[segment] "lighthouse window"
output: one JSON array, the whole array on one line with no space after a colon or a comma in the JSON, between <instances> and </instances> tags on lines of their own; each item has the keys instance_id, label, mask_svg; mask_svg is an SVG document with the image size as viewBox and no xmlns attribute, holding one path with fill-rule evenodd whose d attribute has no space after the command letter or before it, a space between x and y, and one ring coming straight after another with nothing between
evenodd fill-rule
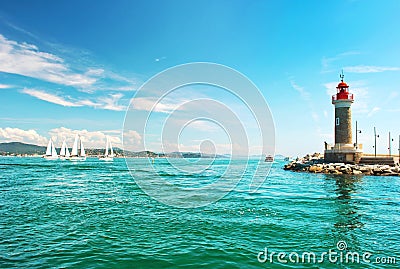
<instances>
[{"instance_id":1,"label":"lighthouse window","mask_svg":"<svg viewBox=\"0 0 400 269\"><path fill-rule=\"evenodd\" d=\"M340 123L339 118L336 118L336 125L339 125Z\"/></svg>"}]
</instances>

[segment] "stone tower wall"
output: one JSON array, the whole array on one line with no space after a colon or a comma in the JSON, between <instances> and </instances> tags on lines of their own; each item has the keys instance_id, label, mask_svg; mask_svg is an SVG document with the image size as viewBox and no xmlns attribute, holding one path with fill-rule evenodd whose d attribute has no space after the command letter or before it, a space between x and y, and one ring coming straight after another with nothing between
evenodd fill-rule
<instances>
[{"instance_id":1,"label":"stone tower wall","mask_svg":"<svg viewBox=\"0 0 400 269\"><path fill-rule=\"evenodd\" d=\"M349 107L336 107L335 110L335 144L341 143L342 144L352 144L352 137L351 116L351 108ZM339 118L339 123L337 126L337 118Z\"/></svg>"}]
</instances>

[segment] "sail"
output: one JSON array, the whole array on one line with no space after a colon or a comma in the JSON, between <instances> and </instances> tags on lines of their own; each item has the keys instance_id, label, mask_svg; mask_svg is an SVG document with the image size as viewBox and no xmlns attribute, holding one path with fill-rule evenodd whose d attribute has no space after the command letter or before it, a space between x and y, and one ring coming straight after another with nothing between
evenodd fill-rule
<instances>
[{"instance_id":1,"label":"sail","mask_svg":"<svg viewBox=\"0 0 400 269\"><path fill-rule=\"evenodd\" d=\"M114 155L112 145L110 140L109 144L110 148L110 156L113 157L114 157Z\"/></svg>"},{"instance_id":2,"label":"sail","mask_svg":"<svg viewBox=\"0 0 400 269\"><path fill-rule=\"evenodd\" d=\"M66 144L65 139L62 144L62 146L60 152L60 156L66 156Z\"/></svg>"},{"instance_id":3,"label":"sail","mask_svg":"<svg viewBox=\"0 0 400 269\"><path fill-rule=\"evenodd\" d=\"M65 157L70 157L70 153L68 147L66 147Z\"/></svg>"},{"instance_id":4,"label":"sail","mask_svg":"<svg viewBox=\"0 0 400 269\"><path fill-rule=\"evenodd\" d=\"M105 154L103 155L108 156L109 149L108 144L109 144L109 140L107 136L106 139L106 145Z\"/></svg>"},{"instance_id":5,"label":"sail","mask_svg":"<svg viewBox=\"0 0 400 269\"><path fill-rule=\"evenodd\" d=\"M51 156L53 157L57 157L58 156L54 145L52 141L50 139L51 143L51 147L52 151Z\"/></svg>"},{"instance_id":6,"label":"sail","mask_svg":"<svg viewBox=\"0 0 400 269\"><path fill-rule=\"evenodd\" d=\"M82 140L80 140L81 151L80 154L81 157L85 157L86 156L85 151Z\"/></svg>"},{"instance_id":7,"label":"sail","mask_svg":"<svg viewBox=\"0 0 400 269\"><path fill-rule=\"evenodd\" d=\"M47 146L46 153L45 155L47 156L51 156L52 155L51 152L52 141L53 140L49 139L49 142Z\"/></svg>"},{"instance_id":8,"label":"sail","mask_svg":"<svg viewBox=\"0 0 400 269\"><path fill-rule=\"evenodd\" d=\"M78 135L76 135L75 138L71 154L71 156L78 156Z\"/></svg>"}]
</instances>

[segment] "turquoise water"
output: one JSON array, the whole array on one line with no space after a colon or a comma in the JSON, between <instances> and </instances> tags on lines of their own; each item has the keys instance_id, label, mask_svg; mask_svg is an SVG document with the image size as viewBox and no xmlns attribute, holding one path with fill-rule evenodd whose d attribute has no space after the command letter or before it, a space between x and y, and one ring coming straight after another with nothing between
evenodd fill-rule
<instances>
[{"instance_id":1,"label":"turquoise water","mask_svg":"<svg viewBox=\"0 0 400 269\"><path fill-rule=\"evenodd\" d=\"M46 161L39 158L0 158L0 268L397 268L400 262L400 195L400 181L398 177L375 177L335 176L287 172L282 169L283 162L274 163L270 175L256 193L248 193L248 178L244 179L235 189L222 199L205 207L186 209L181 209L165 205L146 195L135 183L129 172L123 159L115 159L113 163L104 163L89 158L86 162L78 163ZM371 263L377 257L397 257L397 265L385 265L374 263L353 264L344 262L302 263L290 262L286 263L272 262L259 263L257 255L266 248L271 252L311 252L320 253L330 250L337 250L337 244L341 240L347 242L347 251L372 252ZM215 180L215 174L212 167L199 179L192 175L172 175L165 160L157 160L166 172L163 176L175 181L179 179L186 183L191 180ZM147 172L142 170L144 159L133 159L133 165L137 167L135 177L146 177ZM229 164L225 160L215 160L215 168ZM245 165L244 160L234 160L233 164L239 166ZM188 164L194 166L201 165L201 161ZM251 161L250 167L258 166L256 161Z\"/></svg>"}]
</instances>

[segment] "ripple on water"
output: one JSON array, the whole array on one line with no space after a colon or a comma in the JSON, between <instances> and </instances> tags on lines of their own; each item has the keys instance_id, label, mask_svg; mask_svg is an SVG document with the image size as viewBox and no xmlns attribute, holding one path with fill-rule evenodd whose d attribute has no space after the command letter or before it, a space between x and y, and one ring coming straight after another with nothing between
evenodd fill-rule
<instances>
[{"instance_id":1,"label":"ripple on water","mask_svg":"<svg viewBox=\"0 0 400 269\"><path fill-rule=\"evenodd\" d=\"M49 268L181 268L312 268L303 264L259 264L256 255L266 247L272 251L310 251L321 252L336 248L337 241L344 240L352 250L366 251L396 256L400 255L398 245L400 234L397 224L400 220L400 184L398 178L357 177L335 177L282 171L280 163L274 164L270 174L256 191L249 192L252 172L246 171L240 184L221 200L206 207L191 209L179 209L161 204L145 194L136 184L131 177L124 160L118 159L108 165L89 158L86 163L53 162L32 158L0 158L0 228L0 258L2 267ZM157 168L161 177L182 186L195 189L194 181L199 186L218 180L228 162L220 160L206 169L205 173L187 173L175 170L163 159ZM154 183L155 191L159 187L149 171L143 168L143 158L129 161L134 167L133 176ZM196 171L201 162L184 162L191 170ZM241 161L233 161L233 167L239 170L246 164ZM338 265L328 263L313 268L337 268ZM362 267L380 268L372 264L366 264ZM357 268L343 264L340 268ZM248 166L253 169L257 163L253 162ZM195 194L192 199L199 199Z\"/></svg>"}]
</instances>

